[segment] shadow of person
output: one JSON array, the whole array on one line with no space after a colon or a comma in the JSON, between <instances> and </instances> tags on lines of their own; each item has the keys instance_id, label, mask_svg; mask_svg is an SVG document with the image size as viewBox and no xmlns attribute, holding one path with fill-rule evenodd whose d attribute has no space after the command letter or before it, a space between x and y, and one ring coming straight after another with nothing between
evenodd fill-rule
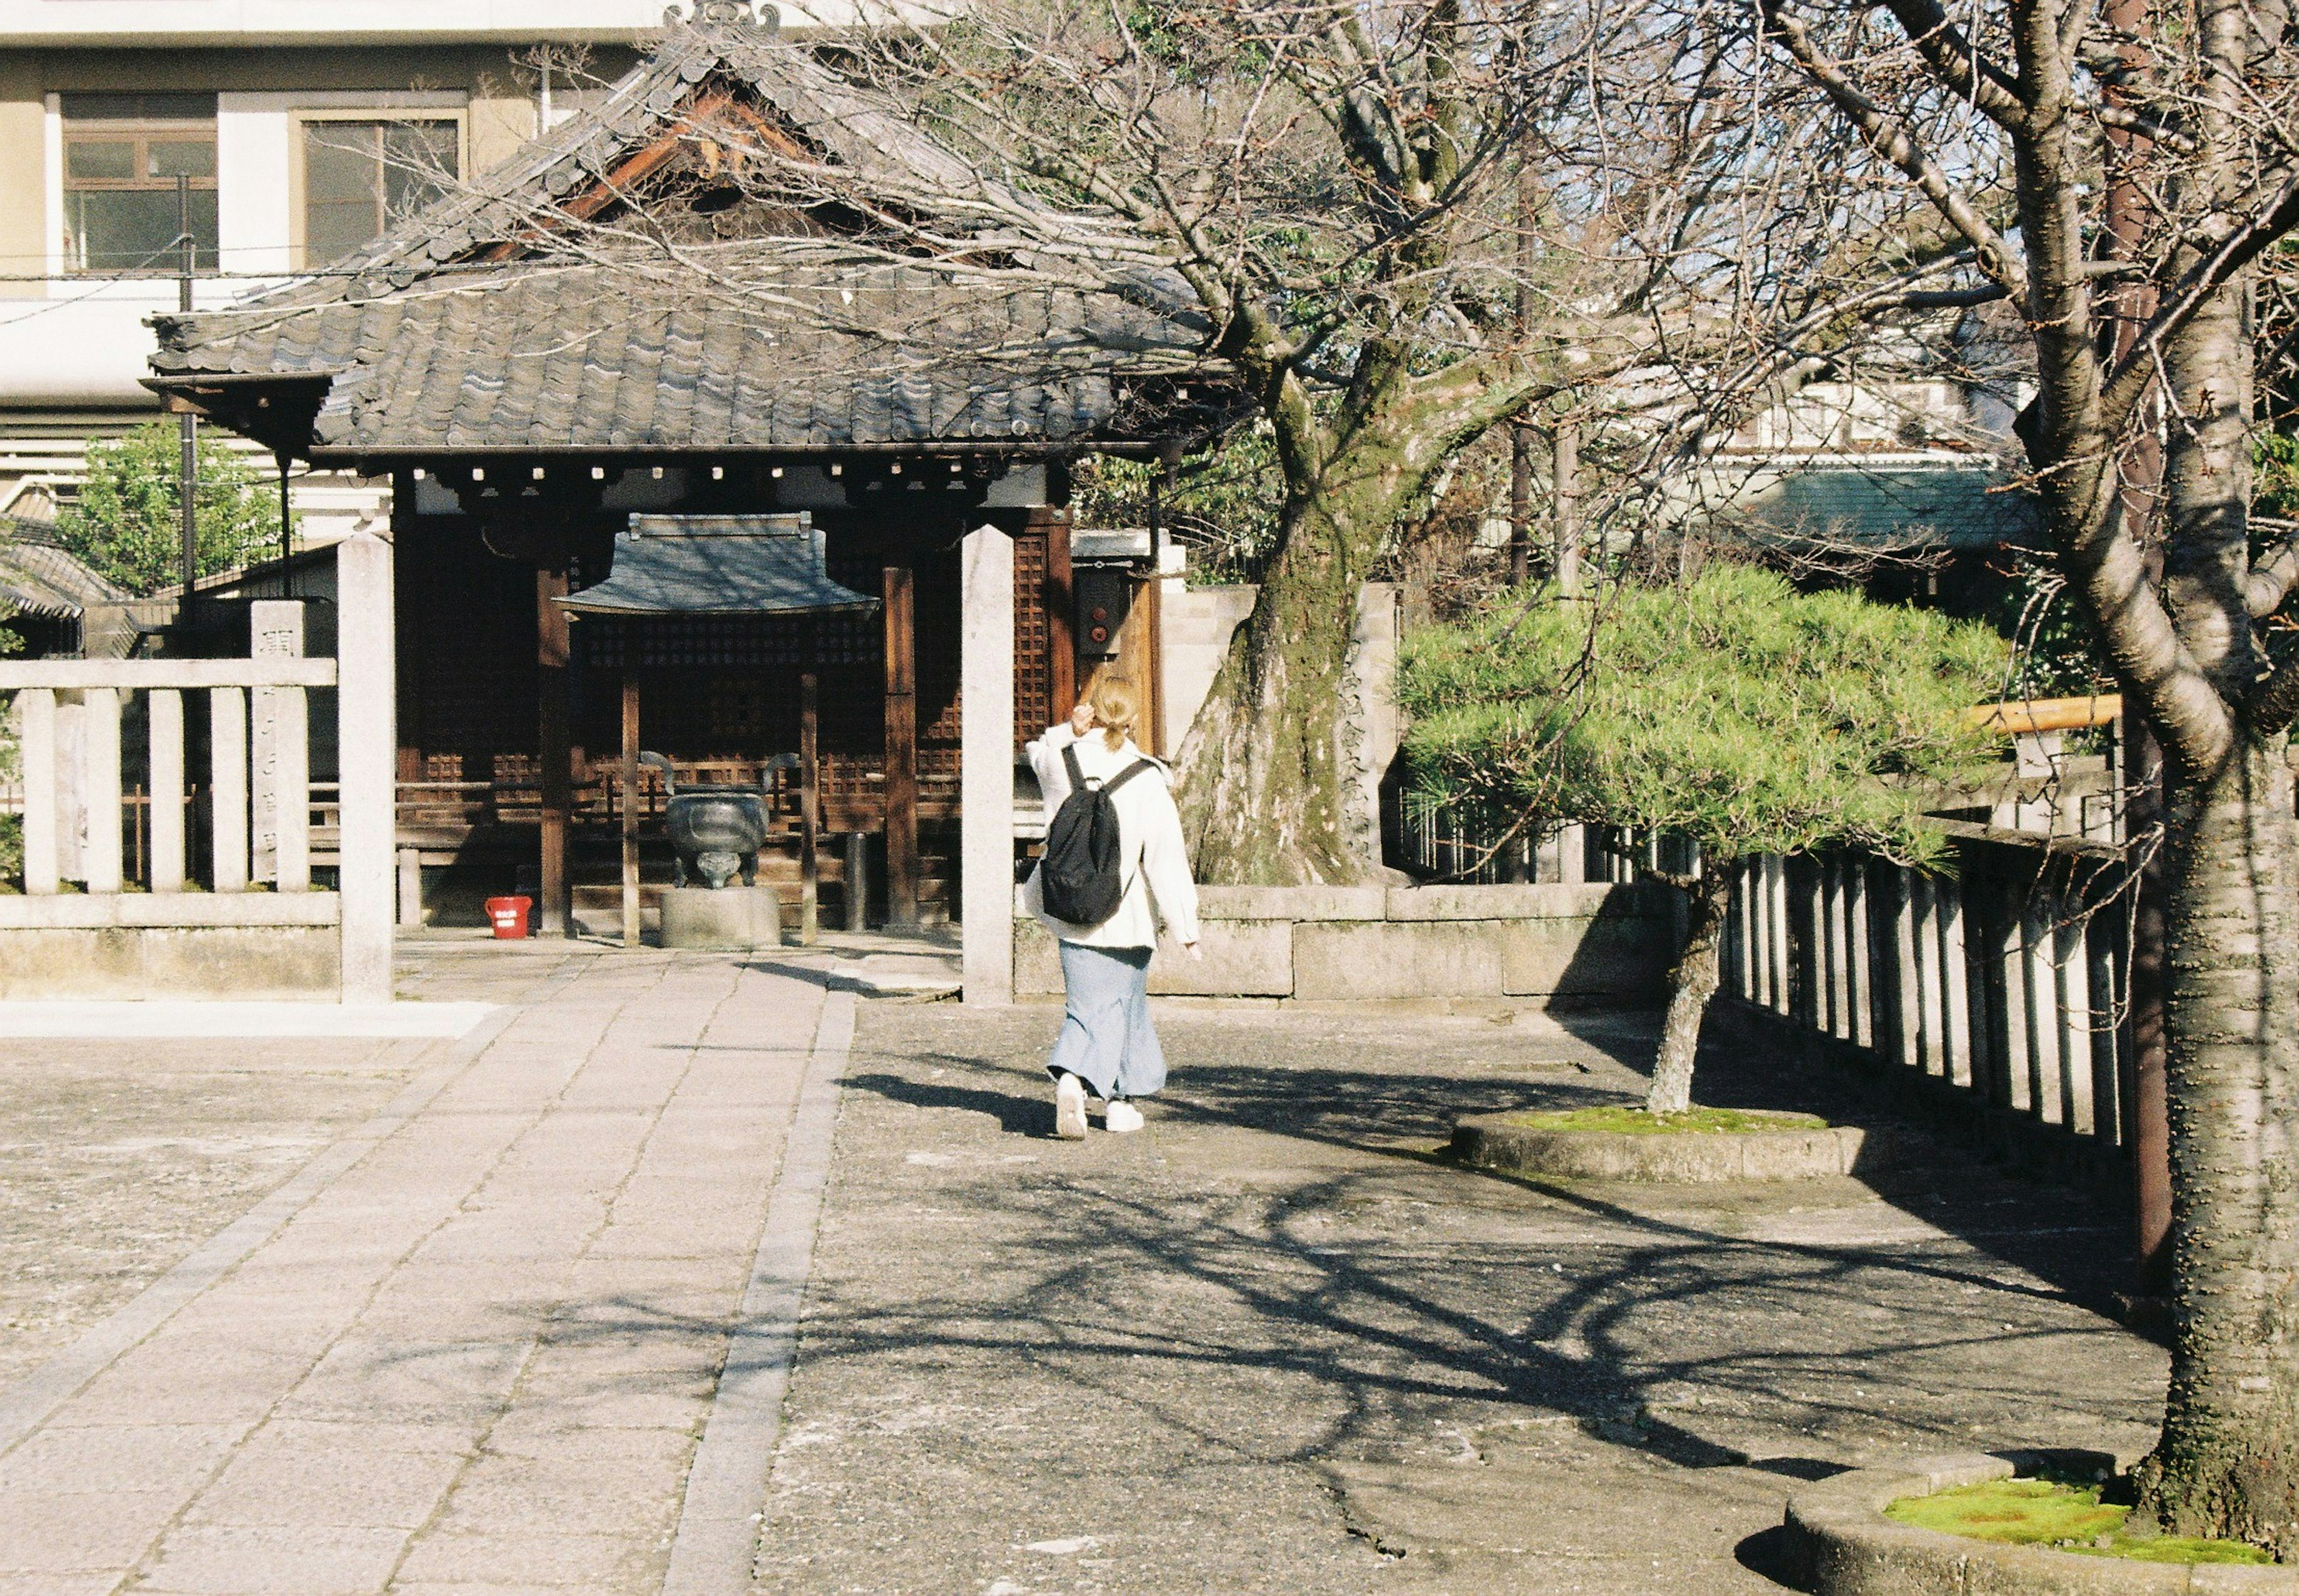
<instances>
[{"instance_id":1,"label":"shadow of person","mask_svg":"<svg viewBox=\"0 0 2299 1596\"><path fill-rule=\"evenodd\" d=\"M989 1088L917 1081L884 1071L851 1075L844 1083L847 1089L871 1092L888 1100L926 1110L949 1110L985 1115L996 1120L1002 1134L1052 1140L1053 1113L1050 1098L1033 1098Z\"/></svg>"}]
</instances>

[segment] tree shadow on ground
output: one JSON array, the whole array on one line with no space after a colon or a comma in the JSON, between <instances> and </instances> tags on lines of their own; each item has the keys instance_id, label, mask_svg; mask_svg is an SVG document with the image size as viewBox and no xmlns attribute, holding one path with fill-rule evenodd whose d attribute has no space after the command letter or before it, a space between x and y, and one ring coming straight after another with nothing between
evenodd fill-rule
<instances>
[{"instance_id":1,"label":"tree shadow on ground","mask_svg":"<svg viewBox=\"0 0 2299 1596\"><path fill-rule=\"evenodd\" d=\"M1712 1019L1704 1029L1695 1076L1695 1100L1710 1106L1806 1112L1867 1131L1881 1156L1862 1168L1858 1177L1882 1200L1989 1254L2050 1282L2092 1312L2116 1318L2137 1275L2134 1227L2123 1201L2088 1184L2027 1169L1988 1155L1932 1118L1914 1117L1893 1099L1888 1080L1806 1060L1794 1052L1753 1044ZM1569 1031L1618 1039L1621 1027L1613 1017L1567 1012L1556 1016ZM1656 1038L1648 1038L1622 1061L1647 1075Z\"/></svg>"},{"instance_id":2,"label":"tree shadow on ground","mask_svg":"<svg viewBox=\"0 0 2299 1596\"><path fill-rule=\"evenodd\" d=\"M1424 1151L1332 1168L1312 1160L1293 1180L1211 1190L1201 1168L1180 1168L1157 1181L1110 1177L955 1182L934 1199L993 1241L1001 1278L989 1304L963 1279L892 1301L824 1299L809 1319L809 1358L1019 1359L1089 1384L1149 1361L1188 1376L1158 1388L1183 1392L1248 1371L1303 1383L1322 1418L1292 1453L1299 1461L1334 1456L1393 1431L1399 1411L1467 1402L1558 1412L1596 1434L1684 1467L1754 1466L1791 1478L1813 1478L1841 1465L1801 1451L1757 1459L1705 1434L1673 1399L1691 1388L1759 1415L1772 1432L1884 1431L1933 1447L1965 1442L1971 1389L1993 1421L2068 1399L2058 1374L2074 1340L2121 1334L2082 1314L2048 1267L2010 1279L1954 1239L1960 1225L1994 1256L2051 1266L2055 1243L2000 1232L1983 1193L1960 1170L1926 1218L1950 1234L1880 1243L1754 1240L1680 1204L1672 1215L1637 1211L1601 1193L1436 1168L1425 1152L1460 1113L1569 1105L1619 1096L1582 1077L1467 1081L1426 1070L1199 1060L1159 1101L1169 1135L1255 1131L1365 1151L1419 1140ZM1007 1135L1042 1135L1050 1110L1017 1062L944 1051L925 1058L937 1078L870 1068L849 1078L852 1089L917 1110L987 1114ZM1521 1213L1561 1233L1554 1242L1464 1241L1432 1259L1430 1241L1336 1231L1331 1216L1448 1203ZM1224 1445L1232 1433L1217 1407L1188 1397L1134 1396ZM1893 1393L1929 1384L1960 1392L1936 1412L1914 1412ZM1125 1282L1160 1281L1157 1300L1141 1301ZM1183 1312L1185 1302L1218 1303L1220 1312Z\"/></svg>"}]
</instances>

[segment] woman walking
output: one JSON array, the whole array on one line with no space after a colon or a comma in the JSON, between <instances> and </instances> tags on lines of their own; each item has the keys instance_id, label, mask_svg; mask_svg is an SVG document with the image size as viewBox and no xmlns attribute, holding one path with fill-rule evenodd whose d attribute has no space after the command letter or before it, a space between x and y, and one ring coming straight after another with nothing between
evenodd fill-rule
<instances>
[{"instance_id":1,"label":"woman walking","mask_svg":"<svg viewBox=\"0 0 2299 1596\"><path fill-rule=\"evenodd\" d=\"M1025 906L1057 938L1066 991L1066 1018L1047 1067L1055 1083L1056 1135L1074 1139L1086 1135L1088 1093L1106 1101L1105 1126L1114 1134L1137 1131L1144 1121L1133 1101L1160 1090L1167 1071L1149 1013L1145 980L1160 926L1199 958L1196 894L1166 766L1144 755L1132 738L1138 707L1131 683L1108 675L1097 680L1064 726L1052 727L1026 748L1050 818L1079 785L1105 791L1117 822L1116 863L1121 890L1114 913L1090 926L1057 919L1045 909L1042 864L1025 886Z\"/></svg>"}]
</instances>

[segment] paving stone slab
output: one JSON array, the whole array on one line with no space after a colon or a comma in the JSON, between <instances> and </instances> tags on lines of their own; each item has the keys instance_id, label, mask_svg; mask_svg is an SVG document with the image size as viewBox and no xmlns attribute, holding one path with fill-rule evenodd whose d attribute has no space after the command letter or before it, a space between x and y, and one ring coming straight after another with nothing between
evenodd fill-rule
<instances>
[{"instance_id":1,"label":"paving stone slab","mask_svg":"<svg viewBox=\"0 0 2299 1596\"><path fill-rule=\"evenodd\" d=\"M689 1457L707 1417L808 1055L787 1039L810 1035L825 997L820 985L720 958L651 959L641 970L569 956L510 967L535 1004L513 1004L407 1108L323 1168L232 1266L201 1276L152 1314L148 1334L114 1347L0 1459L0 1567L211 1596L270 1591L316 1596L422 1584L567 1589L637 1596L660 1585ZM465 1001L489 989L477 964L419 977Z\"/></svg>"}]
</instances>

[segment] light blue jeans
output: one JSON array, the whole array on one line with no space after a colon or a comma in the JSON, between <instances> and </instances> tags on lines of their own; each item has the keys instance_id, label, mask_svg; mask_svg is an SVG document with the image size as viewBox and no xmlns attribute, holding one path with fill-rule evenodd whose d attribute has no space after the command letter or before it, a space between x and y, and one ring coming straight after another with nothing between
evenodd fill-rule
<instances>
[{"instance_id":1,"label":"light blue jeans","mask_svg":"<svg viewBox=\"0 0 2299 1596\"><path fill-rule=\"evenodd\" d=\"M1151 1023L1146 993L1147 971L1153 950L1148 947L1107 948L1084 945L1064 940L1058 943L1066 990L1065 1020L1048 1063L1049 1075L1075 1074L1086 1082L1092 1094L1106 1099L1146 1096L1161 1089L1167 1073L1161 1046Z\"/></svg>"}]
</instances>

